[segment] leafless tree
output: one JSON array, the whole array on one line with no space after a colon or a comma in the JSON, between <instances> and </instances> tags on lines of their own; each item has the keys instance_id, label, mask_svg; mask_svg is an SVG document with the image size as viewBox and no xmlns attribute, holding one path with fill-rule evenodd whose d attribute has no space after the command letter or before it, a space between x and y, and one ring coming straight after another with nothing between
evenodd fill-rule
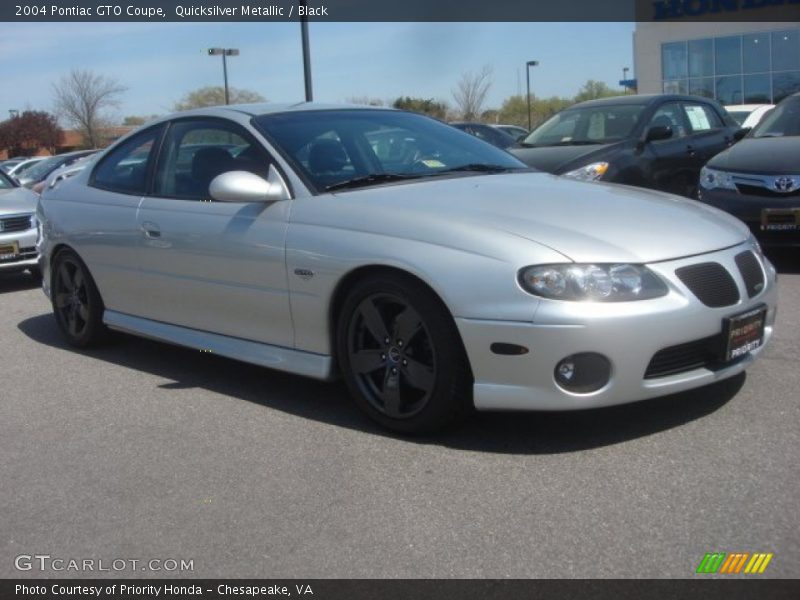
<instances>
[{"instance_id":1,"label":"leafless tree","mask_svg":"<svg viewBox=\"0 0 800 600\"><path fill-rule=\"evenodd\" d=\"M75 69L53 86L56 111L65 123L77 129L83 134L86 144L91 147L98 147L102 142L101 131L108 121L104 113L105 110L119 106L119 96L128 89L115 79L96 74L91 71Z\"/></svg>"},{"instance_id":2,"label":"leafless tree","mask_svg":"<svg viewBox=\"0 0 800 600\"><path fill-rule=\"evenodd\" d=\"M493 68L489 65L485 65L481 70L475 73L469 72L463 73L456 87L452 92L454 100L461 114L461 118L467 121L476 120L479 116L489 90L493 82Z\"/></svg>"}]
</instances>

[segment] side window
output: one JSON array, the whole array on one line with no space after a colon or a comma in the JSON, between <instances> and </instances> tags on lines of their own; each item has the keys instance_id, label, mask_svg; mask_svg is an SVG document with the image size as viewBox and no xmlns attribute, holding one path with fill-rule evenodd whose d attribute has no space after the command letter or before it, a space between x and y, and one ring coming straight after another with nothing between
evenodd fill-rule
<instances>
[{"instance_id":1,"label":"side window","mask_svg":"<svg viewBox=\"0 0 800 600\"><path fill-rule=\"evenodd\" d=\"M693 133L700 133L710 131L721 128L723 125L720 118L710 106L703 104L685 103L684 107L691 129Z\"/></svg>"},{"instance_id":2,"label":"side window","mask_svg":"<svg viewBox=\"0 0 800 600\"><path fill-rule=\"evenodd\" d=\"M648 127L661 126L667 126L671 127L673 134L672 139L684 137L689 134L685 122L685 114L680 105L676 103L666 103L658 108L651 119Z\"/></svg>"},{"instance_id":3,"label":"side window","mask_svg":"<svg viewBox=\"0 0 800 600\"><path fill-rule=\"evenodd\" d=\"M134 195L142 195L146 194L147 170L155 145L163 129L163 125L158 125L136 135L120 145L100 161L92 176L91 185L100 188L116 192Z\"/></svg>"},{"instance_id":4,"label":"side window","mask_svg":"<svg viewBox=\"0 0 800 600\"><path fill-rule=\"evenodd\" d=\"M203 119L173 122L169 129L160 154L153 194L164 197L192 200L209 200L209 184L217 176L228 171L241 170L252 172L266 179L272 161L265 149L240 126L221 120Z\"/></svg>"}]
</instances>

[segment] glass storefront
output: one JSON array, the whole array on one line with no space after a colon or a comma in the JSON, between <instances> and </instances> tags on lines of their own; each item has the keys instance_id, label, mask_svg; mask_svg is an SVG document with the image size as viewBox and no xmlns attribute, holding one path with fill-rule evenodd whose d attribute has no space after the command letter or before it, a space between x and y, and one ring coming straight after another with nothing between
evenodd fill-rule
<instances>
[{"instance_id":1,"label":"glass storefront","mask_svg":"<svg viewBox=\"0 0 800 600\"><path fill-rule=\"evenodd\" d=\"M800 91L800 29L785 30L666 43L661 46L663 89L665 93L685 93L713 98L726 105L753 103L776 103L787 96Z\"/></svg>"}]
</instances>

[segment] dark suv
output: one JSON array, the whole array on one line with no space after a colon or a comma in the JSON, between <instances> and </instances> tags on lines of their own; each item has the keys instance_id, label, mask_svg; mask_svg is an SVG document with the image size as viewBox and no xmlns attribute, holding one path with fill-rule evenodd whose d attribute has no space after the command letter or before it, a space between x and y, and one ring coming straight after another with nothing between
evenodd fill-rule
<instances>
[{"instance_id":1,"label":"dark suv","mask_svg":"<svg viewBox=\"0 0 800 600\"><path fill-rule=\"evenodd\" d=\"M584 180L599 180L656 189L694 197L701 167L712 157L729 146L746 133L718 103L706 98L677 95L628 95L580 103L558 113L535 130L510 152L532 167L548 172Z\"/></svg>"},{"instance_id":2,"label":"dark suv","mask_svg":"<svg viewBox=\"0 0 800 600\"><path fill-rule=\"evenodd\" d=\"M800 246L800 93L786 98L757 125L741 142L711 159L701 172L698 199L730 213L744 221L765 245Z\"/></svg>"}]
</instances>

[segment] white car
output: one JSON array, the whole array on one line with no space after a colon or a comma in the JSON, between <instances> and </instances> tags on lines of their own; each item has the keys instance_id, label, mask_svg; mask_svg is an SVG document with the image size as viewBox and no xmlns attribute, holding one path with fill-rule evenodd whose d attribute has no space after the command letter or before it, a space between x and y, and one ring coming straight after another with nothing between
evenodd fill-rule
<instances>
[{"instance_id":1,"label":"white car","mask_svg":"<svg viewBox=\"0 0 800 600\"><path fill-rule=\"evenodd\" d=\"M764 115L776 106L773 104L742 104L740 105L729 105L725 107L728 113L739 123L742 128L753 128L760 122Z\"/></svg>"},{"instance_id":2,"label":"white car","mask_svg":"<svg viewBox=\"0 0 800 600\"><path fill-rule=\"evenodd\" d=\"M382 425L403 432L430 431L449 423L471 405L484 410L575 410L631 402L705 385L741 373L761 352L773 333L777 295L775 271L741 222L720 211L678 196L610 184L581 182L533 171L513 156L455 128L419 114L376 108L335 107L303 103L295 105L249 105L200 109L163 118L117 142L88 167L43 193L39 203L44 291L51 297L56 322L69 343L81 347L101 341L107 327L322 380L342 376L360 409Z\"/></svg>"}]
</instances>

